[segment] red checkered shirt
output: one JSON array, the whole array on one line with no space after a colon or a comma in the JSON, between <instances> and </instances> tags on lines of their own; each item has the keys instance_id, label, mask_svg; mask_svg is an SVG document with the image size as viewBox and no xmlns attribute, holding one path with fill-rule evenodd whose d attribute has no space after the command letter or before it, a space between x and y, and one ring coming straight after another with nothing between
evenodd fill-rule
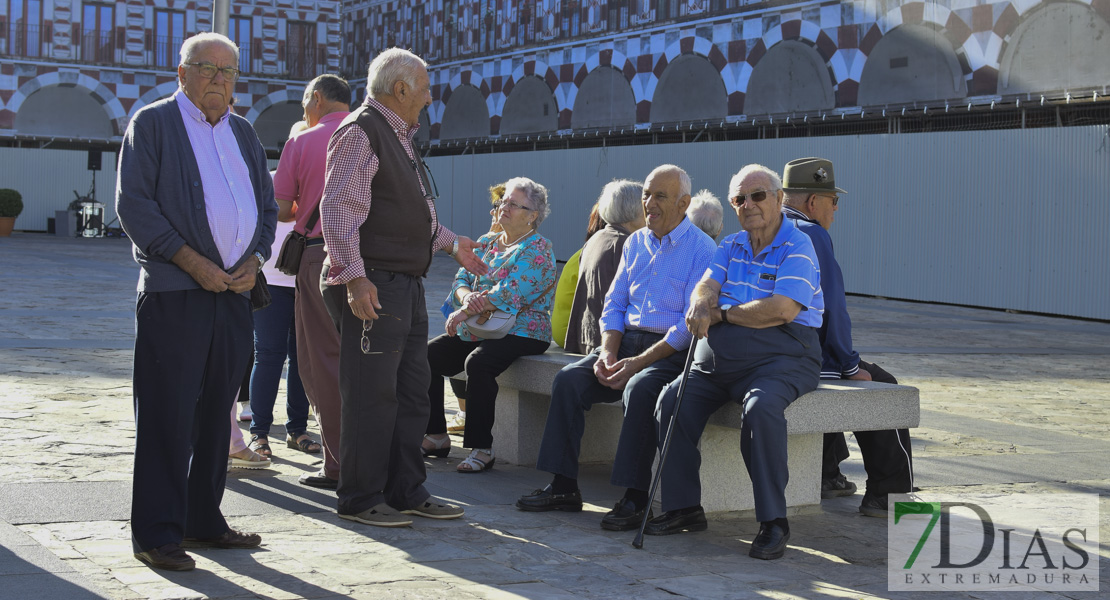
<instances>
[{"instance_id":1,"label":"red checkered shirt","mask_svg":"<svg viewBox=\"0 0 1110 600\"><path fill-rule=\"evenodd\" d=\"M326 283L330 285L340 285L366 275L360 251L360 227L366 220L371 204L371 182L379 167L379 160L362 128L352 125L346 127L330 140L328 147L325 186L320 207L320 219L330 266ZM418 160L412 145L412 140L420 125L409 126L395 113L372 98L367 98L367 104L381 113L392 127L411 161ZM433 201L424 188L424 181L419 181L432 217L433 251L451 247L456 239L456 234L439 224Z\"/></svg>"}]
</instances>

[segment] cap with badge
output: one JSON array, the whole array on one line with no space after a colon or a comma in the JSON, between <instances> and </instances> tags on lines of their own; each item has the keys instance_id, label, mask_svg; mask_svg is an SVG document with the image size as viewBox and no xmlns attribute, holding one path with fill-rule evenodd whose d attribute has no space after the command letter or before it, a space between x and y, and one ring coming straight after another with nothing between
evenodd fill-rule
<instances>
[{"instance_id":1,"label":"cap with badge","mask_svg":"<svg viewBox=\"0 0 1110 600\"><path fill-rule=\"evenodd\" d=\"M846 191L836 186L832 162L826 159L811 157L798 159L788 162L784 169L783 188L788 191L807 191L817 193L837 193L846 194Z\"/></svg>"}]
</instances>

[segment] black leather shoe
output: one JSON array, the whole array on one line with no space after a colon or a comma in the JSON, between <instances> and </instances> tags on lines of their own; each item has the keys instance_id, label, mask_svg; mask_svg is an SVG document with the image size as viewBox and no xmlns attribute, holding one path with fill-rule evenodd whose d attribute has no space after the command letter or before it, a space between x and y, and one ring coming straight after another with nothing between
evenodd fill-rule
<instances>
[{"instance_id":1,"label":"black leather shoe","mask_svg":"<svg viewBox=\"0 0 1110 600\"><path fill-rule=\"evenodd\" d=\"M554 510L570 512L580 512L583 506L580 490L564 494L554 494L551 490L551 484L544 488L536 490L531 494L520 497L515 505L521 510L533 512L553 511Z\"/></svg>"},{"instance_id":2,"label":"black leather shoe","mask_svg":"<svg viewBox=\"0 0 1110 600\"><path fill-rule=\"evenodd\" d=\"M634 503L626 498L623 498L615 504L614 508L605 515L601 521L601 528L613 531L625 531L637 529L642 521L644 516L644 509L637 509ZM649 510L649 520L653 517L653 513Z\"/></svg>"},{"instance_id":3,"label":"black leather shoe","mask_svg":"<svg viewBox=\"0 0 1110 600\"><path fill-rule=\"evenodd\" d=\"M873 494L870 492L865 492L859 510L863 515L872 517L883 518L887 518L888 514L888 499L887 494Z\"/></svg>"},{"instance_id":4,"label":"black leather shoe","mask_svg":"<svg viewBox=\"0 0 1110 600\"><path fill-rule=\"evenodd\" d=\"M194 538L186 537L180 545L185 548L209 548L232 549L251 549L256 548L261 545L262 540L261 535L241 532L229 529L228 531L218 537L210 538Z\"/></svg>"},{"instance_id":5,"label":"black leather shoe","mask_svg":"<svg viewBox=\"0 0 1110 600\"><path fill-rule=\"evenodd\" d=\"M761 523L760 529L753 542L749 553L749 557L765 560L772 560L781 558L784 554L790 535L789 531L779 526L769 522Z\"/></svg>"},{"instance_id":6,"label":"black leather shoe","mask_svg":"<svg viewBox=\"0 0 1110 600\"><path fill-rule=\"evenodd\" d=\"M336 490L338 486L338 480L329 478L325 475L323 469L317 473L304 473L299 477L298 482L302 485L316 488Z\"/></svg>"},{"instance_id":7,"label":"black leather shoe","mask_svg":"<svg viewBox=\"0 0 1110 600\"><path fill-rule=\"evenodd\" d=\"M134 554L135 558L153 568L174 571L186 571L195 569L195 561L177 543L170 543L156 548Z\"/></svg>"},{"instance_id":8,"label":"black leather shoe","mask_svg":"<svg viewBox=\"0 0 1110 600\"><path fill-rule=\"evenodd\" d=\"M703 531L707 529L707 523L703 509L699 506L694 510L684 514L680 511L669 511L649 521L645 529L645 533L651 535L669 535L684 532L692 532Z\"/></svg>"},{"instance_id":9,"label":"black leather shoe","mask_svg":"<svg viewBox=\"0 0 1110 600\"><path fill-rule=\"evenodd\" d=\"M857 490L857 486L846 478L843 474L839 474L834 478L822 480L821 493L821 498L824 499L853 495Z\"/></svg>"}]
</instances>

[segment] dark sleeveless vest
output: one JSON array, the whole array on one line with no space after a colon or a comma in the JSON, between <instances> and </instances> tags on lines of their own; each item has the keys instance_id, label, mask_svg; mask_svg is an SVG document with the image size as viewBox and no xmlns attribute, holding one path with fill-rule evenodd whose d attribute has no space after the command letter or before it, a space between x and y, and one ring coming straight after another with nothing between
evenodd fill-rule
<instances>
[{"instance_id":1,"label":"dark sleeveless vest","mask_svg":"<svg viewBox=\"0 0 1110 600\"><path fill-rule=\"evenodd\" d=\"M363 105L346 117L337 130L337 134L353 122L363 129L379 161L379 166L371 184L371 207L366 219L359 229L361 254L365 268L407 274L417 277L425 276L430 266L433 252L432 223L437 222L421 190L420 181L428 181L422 163L415 163L408 157L394 130L383 115L368 105Z\"/></svg>"}]
</instances>

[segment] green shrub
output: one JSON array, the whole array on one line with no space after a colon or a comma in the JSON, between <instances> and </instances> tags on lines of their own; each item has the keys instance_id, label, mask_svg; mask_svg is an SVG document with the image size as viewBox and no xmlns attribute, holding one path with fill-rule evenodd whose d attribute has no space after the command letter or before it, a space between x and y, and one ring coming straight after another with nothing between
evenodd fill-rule
<instances>
[{"instance_id":1,"label":"green shrub","mask_svg":"<svg viewBox=\"0 0 1110 600\"><path fill-rule=\"evenodd\" d=\"M17 217L23 211L23 204L20 193L12 189L0 189L0 217Z\"/></svg>"}]
</instances>

